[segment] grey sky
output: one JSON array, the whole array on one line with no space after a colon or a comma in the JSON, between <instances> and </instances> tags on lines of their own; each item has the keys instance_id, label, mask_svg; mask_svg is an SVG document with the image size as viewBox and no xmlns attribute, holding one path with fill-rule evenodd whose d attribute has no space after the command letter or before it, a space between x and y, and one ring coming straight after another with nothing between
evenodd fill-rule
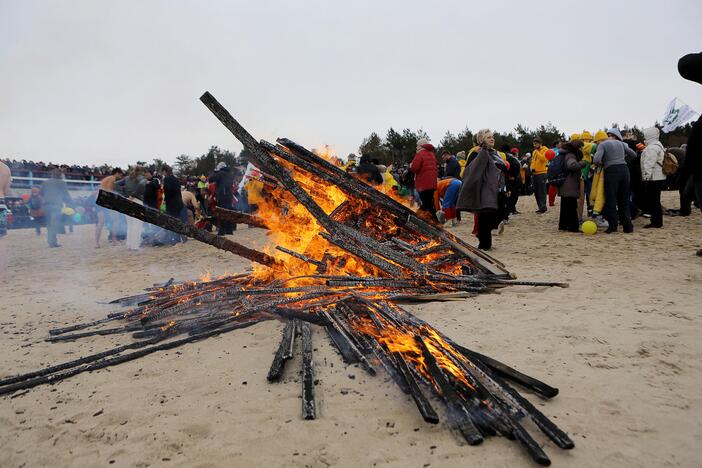
<instances>
[{"instance_id":1,"label":"grey sky","mask_svg":"<svg viewBox=\"0 0 702 468\"><path fill-rule=\"evenodd\" d=\"M341 155L356 150L362 139L374 130L384 135L388 128L424 128L437 143L447 129L456 132L465 127L510 130L517 122L530 126L551 121L567 132L594 129L613 122L647 125L661 118L667 102L676 96L702 112L702 87L679 78L675 66L680 55L702 50L701 1L486 1L481 3L462 1L277 1L66 1L0 0L0 156L57 162L121 164L158 157L171 162L180 153L199 155L212 144L238 151L242 148L197 98L208 89L258 138L290 137L309 147L332 144Z\"/></svg>"}]
</instances>

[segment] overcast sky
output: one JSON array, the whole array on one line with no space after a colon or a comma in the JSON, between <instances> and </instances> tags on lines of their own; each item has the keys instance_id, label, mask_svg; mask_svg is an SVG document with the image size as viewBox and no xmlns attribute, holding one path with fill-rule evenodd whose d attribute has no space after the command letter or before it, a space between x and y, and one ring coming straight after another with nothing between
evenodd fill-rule
<instances>
[{"instance_id":1,"label":"overcast sky","mask_svg":"<svg viewBox=\"0 0 702 468\"><path fill-rule=\"evenodd\" d=\"M362 139L374 130L384 135L388 128L424 128L436 144L446 130L491 128L506 132L519 123L531 126L551 121L567 133L599 128L612 122L648 125L661 118L668 100L676 96L702 112L702 86L680 79L675 65L681 55L702 50L702 0L656 1L400 1L156 1L142 0L98 1L0 0L0 157L86 164L120 164L159 157L171 162L180 154L200 155L212 144L238 152L242 147L198 100L207 89L257 138L287 136L310 148L329 143L342 155L356 151Z\"/></svg>"}]
</instances>

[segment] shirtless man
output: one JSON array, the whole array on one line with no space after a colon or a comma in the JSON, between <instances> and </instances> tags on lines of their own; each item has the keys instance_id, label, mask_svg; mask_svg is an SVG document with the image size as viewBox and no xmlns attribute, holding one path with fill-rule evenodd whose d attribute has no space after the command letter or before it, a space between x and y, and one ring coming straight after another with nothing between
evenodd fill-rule
<instances>
[{"instance_id":1,"label":"shirtless man","mask_svg":"<svg viewBox=\"0 0 702 468\"><path fill-rule=\"evenodd\" d=\"M101 232L108 216L112 217L113 221L110 229L111 235L111 242L116 245L115 224L116 219L112 216L111 211L99 206L96 208L97 220L95 234L95 248L100 248L100 242ZM115 183L124 177L123 171L119 168L114 168L110 176L107 176L100 181L100 189L111 192L115 191Z\"/></svg>"},{"instance_id":2,"label":"shirtless man","mask_svg":"<svg viewBox=\"0 0 702 468\"><path fill-rule=\"evenodd\" d=\"M201 210L200 203L197 199L195 194L189 191L181 191L181 195L183 203L188 210L188 224L194 224L194 221L201 216Z\"/></svg>"},{"instance_id":3,"label":"shirtless man","mask_svg":"<svg viewBox=\"0 0 702 468\"><path fill-rule=\"evenodd\" d=\"M6 220L7 212L9 211L5 204L5 196L10 194L10 186L12 178L9 167L0 160L0 237L6 235Z\"/></svg>"}]
</instances>

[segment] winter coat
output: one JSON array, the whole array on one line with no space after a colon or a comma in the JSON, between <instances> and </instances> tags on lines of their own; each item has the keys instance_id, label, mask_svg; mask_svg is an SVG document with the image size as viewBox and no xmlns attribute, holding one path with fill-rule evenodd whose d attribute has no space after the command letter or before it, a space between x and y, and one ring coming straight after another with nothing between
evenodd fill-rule
<instances>
[{"instance_id":1,"label":"winter coat","mask_svg":"<svg viewBox=\"0 0 702 468\"><path fill-rule=\"evenodd\" d=\"M360 162L355 172L364 180L368 183L372 185L379 185L383 183L383 178L377 166L371 162L367 157L361 157Z\"/></svg>"},{"instance_id":2,"label":"winter coat","mask_svg":"<svg viewBox=\"0 0 702 468\"><path fill-rule=\"evenodd\" d=\"M475 157L469 163L463 177L461 190L456 205L456 209L475 213L496 211L498 206L497 201L501 171L507 168L495 150L481 149ZM497 165L502 164L502 169Z\"/></svg>"},{"instance_id":3,"label":"winter coat","mask_svg":"<svg viewBox=\"0 0 702 468\"><path fill-rule=\"evenodd\" d=\"M579 198L580 193L581 169L587 164L584 160L577 161L576 156L568 151L563 157L563 162L565 171L567 174L566 178L563 183L559 188L558 192L561 197Z\"/></svg>"},{"instance_id":4,"label":"winter coat","mask_svg":"<svg viewBox=\"0 0 702 468\"><path fill-rule=\"evenodd\" d=\"M667 178L663 173L663 165L665 150L659 139L659 130L655 127L651 127L643 130L646 147L641 154L641 174L643 181L655 181L664 180Z\"/></svg>"},{"instance_id":5,"label":"winter coat","mask_svg":"<svg viewBox=\"0 0 702 468\"><path fill-rule=\"evenodd\" d=\"M548 161L545 154L548 149L546 146L542 145L539 149L534 149L532 156L530 167L533 175L547 174Z\"/></svg>"},{"instance_id":6,"label":"winter coat","mask_svg":"<svg viewBox=\"0 0 702 468\"><path fill-rule=\"evenodd\" d=\"M231 209L234 200L233 191L234 174L230 171L228 167L225 167L213 173L209 178L209 182L214 182L216 187L215 194L218 206ZM180 188L178 192L180 195Z\"/></svg>"},{"instance_id":7,"label":"winter coat","mask_svg":"<svg viewBox=\"0 0 702 468\"><path fill-rule=\"evenodd\" d=\"M461 169L462 169L456 157L452 156L446 161L445 166L444 177L460 178Z\"/></svg>"},{"instance_id":8,"label":"winter coat","mask_svg":"<svg viewBox=\"0 0 702 468\"><path fill-rule=\"evenodd\" d=\"M436 157L434 153L434 147L430 144L424 144L421 151L417 152L410 165L410 169L415 175L414 185L417 192L436 189L438 176L438 166Z\"/></svg>"}]
</instances>

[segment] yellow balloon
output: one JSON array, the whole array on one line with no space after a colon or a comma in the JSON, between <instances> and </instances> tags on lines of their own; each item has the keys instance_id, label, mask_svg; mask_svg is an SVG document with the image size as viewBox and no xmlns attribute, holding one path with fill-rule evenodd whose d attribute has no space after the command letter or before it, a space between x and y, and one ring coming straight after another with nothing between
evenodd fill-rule
<instances>
[{"instance_id":1,"label":"yellow balloon","mask_svg":"<svg viewBox=\"0 0 702 468\"><path fill-rule=\"evenodd\" d=\"M589 220L582 223L581 228L582 232L587 235L593 235L597 233L597 228L598 230L597 224L593 221Z\"/></svg>"},{"instance_id":2,"label":"yellow balloon","mask_svg":"<svg viewBox=\"0 0 702 468\"><path fill-rule=\"evenodd\" d=\"M63 215L64 214L69 216L73 216L75 214L75 210L72 208L68 207L64 207L61 211Z\"/></svg>"}]
</instances>

